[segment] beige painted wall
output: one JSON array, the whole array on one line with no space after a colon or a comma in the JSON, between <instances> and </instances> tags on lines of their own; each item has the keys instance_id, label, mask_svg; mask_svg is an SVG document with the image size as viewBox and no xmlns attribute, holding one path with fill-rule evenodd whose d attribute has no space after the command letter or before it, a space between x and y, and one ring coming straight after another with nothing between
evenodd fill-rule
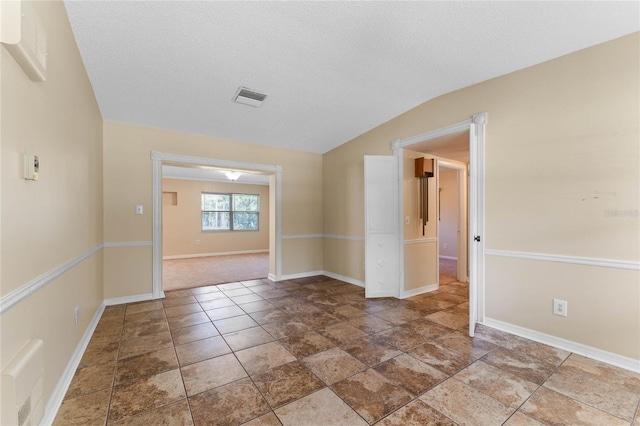
<instances>
[{"instance_id":1,"label":"beige painted wall","mask_svg":"<svg viewBox=\"0 0 640 426\"><path fill-rule=\"evenodd\" d=\"M363 216L363 155L368 154L391 155L390 141L415 135L467 119L477 112L488 112L485 152L486 216L486 249L633 261L640 260L640 218L635 214L612 216L607 211L638 211L640 190L640 86L640 34L636 33L436 98L409 111L324 155L324 233L361 236ZM636 290L640 282L639 271L606 270L592 274L580 274L583 268L598 269L580 265L566 266L571 271L562 277L553 273L556 263L542 262L523 264L517 275L500 274L506 263L521 263L515 259L501 259L499 263L488 259L486 267L487 317L555 335L640 360L640 321L626 309L621 320L629 324L621 336L607 332L618 322L618 306L632 303L638 311L640 303ZM563 318L562 334L544 325L559 319L551 313L552 295L564 294L569 303L569 318ZM506 287L514 294L545 294L544 299L512 298L509 310L496 309L495 299L500 301ZM589 330L574 312L596 312L601 326ZM361 257L360 251L338 240L344 256ZM324 270L332 271L340 267L335 258L325 256ZM600 297L604 291L612 303L604 307ZM616 280L622 273L627 282ZM525 277L536 276L535 282Z\"/></svg>"},{"instance_id":2,"label":"beige painted wall","mask_svg":"<svg viewBox=\"0 0 640 426\"><path fill-rule=\"evenodd\" d=\"M36 278L89 251L102 243L102 119L74 39L62 1L32 2L32 4L48 36L47 78L45 82L32 82L4 48L0 48L2 165L1 264L1 282L0 295L5 296ZM2 314L0 318L0 363L3 368L29 339L43 339L45 351L44 398L48 400L81 337L102 301L102 253L99 251ZM23 180L23 154L26 150L38 154L40 161L40 180L36 182ZM79 325L74 324L74 308L77 304L81 308Z\"/></svg>"},{"instance_id":3,"label":"beige painted wall","mask_svg":"<svg viewBox=\"0 0 640 426\"><path fill-rule=\"evenodd\" d=\"M177 194L177 205L163 205L163 256L169 256L232 252L252 250L269 250L269 186L206 181L171 179L163 179L163 192L172 192ZM242 232L203 232L201 228L201 192L239 193L258 194L260 202L259 210L259 230ZM201 241L196 245L195 240Z\"/></svg>"},{"instance_id":4,"label":"beige painted wall","mask_svg":"<svg viewBox=\"0 0 640 426\"><path fill-rule=\"evenodd\" d=\"M457 170L441 169L439 175L440 201L440 208L439 217L440 215L439 240L440 256L458 257L458 230L459 212Z\"/></svg>"},{"instance_id":5,"label":"beige painted wall","mask_svg":"<svg viewBox=\"0 0 640 426\"><path fill-rule=\"evenodd\" d=\"M152 163L150 157L151 151L251 163L282 166L282 210L283 236L317 234L322 234L322 207L323 203L322 180L322 155L307 153L209 137L106 121L104 127L104 233L106 242L152 241ZM151 275L151 246L142 246L139 250L149 252L148 261L122 266L119 262L126 257L127 247L114 247L111 254L105 257L105 269L120 268L118 281L105 276L105 297L119 297L150 293L152 288ZM306 240L304 247L300 249L300 242L284 239L283 245L282 271L284 275L300 272L301 266L321 262L315 256L317 249L313 240ZM145 215L135 215L135 204L143 204ZM294 245L300 250L292 257L289 247ZM131 277L144 277L134 282Z\"/></svg>"}]
</instances>

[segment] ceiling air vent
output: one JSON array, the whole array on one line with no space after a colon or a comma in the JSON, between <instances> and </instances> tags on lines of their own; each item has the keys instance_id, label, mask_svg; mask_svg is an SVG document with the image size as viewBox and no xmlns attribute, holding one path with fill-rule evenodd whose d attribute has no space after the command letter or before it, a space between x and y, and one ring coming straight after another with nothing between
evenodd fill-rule
<instances>
[{"instance_id":1,"label":"ceiling air vent","mask_svg":"<svg viewBox=\"0 0 640 426\"><path fill-rule=\"evenodd\" d=\"M255 107L261 106L267 95L258 92L244 87L240 87L236 93L234 101L238 103Z\"/></svg>"}]
</instances>

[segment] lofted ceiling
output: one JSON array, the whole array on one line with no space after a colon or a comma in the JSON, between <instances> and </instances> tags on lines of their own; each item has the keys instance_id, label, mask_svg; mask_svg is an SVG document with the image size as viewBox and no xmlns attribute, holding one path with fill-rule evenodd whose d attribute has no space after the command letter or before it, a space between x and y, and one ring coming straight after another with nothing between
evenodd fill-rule
<instances>
[{"instance_id":1,"label":"lofted ceiling","mask_svg":"<svg viewBox=\"0 0 640 426\"><path fill-rule=\"evenodd\" d=\"M639 2L394 2L367 2L111 1L65 1L65 5L83 59L104 119L317 153L323 153L434 97L640 30ZM240 85L269 95L259 108L231 102Z\"/></svg>"}]
</instances>

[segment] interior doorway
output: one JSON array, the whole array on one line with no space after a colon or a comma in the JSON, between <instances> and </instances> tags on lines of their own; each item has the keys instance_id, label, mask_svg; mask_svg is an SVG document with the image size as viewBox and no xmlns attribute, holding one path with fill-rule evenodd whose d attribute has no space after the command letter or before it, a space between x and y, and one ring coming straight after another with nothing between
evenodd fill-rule
<instances>
[{"instance_id":1,"label":"interior doorway","mask_svg":"<svg viewBox=\"0 0 640 426\"><path fill-rule=\"evenodd\" d=\"M163 166L170 166L194 169L203 168L218 170L247 172L267 176L268 181L269 215L268 225L269 233L269 267L268 278L277 280L281 278L282 230L281 205L281 187L282 167L278 165L268 165L230 161L200 157L195 157L164 153L153 151L151 155L152 163L153 185L153 282L152 286L153 298L160 298L164 297L162 278L163 272L163 222L162 218L163 206L162 182L163 178Z\"/></svg>"},{"instance_id":2,"label":"interior doorway","mask_svg":"<svg viewBox=\"0 0 640 426\"><path fill-rule=\"evenodd\" d=\"M469 190L468 203L469 216L467 238L468 248L469 294L469 335L473 337L476 322L483 322L484 318L484 163L484 136L487 116L485 112L474 115L471 119L422 134L393 142L393 150L399 166L398 177L398 191L400 195L398 206L399 216L404 217L403 211L404 203L402 195L404 180L403 161L405 149L422 152L428 152L438 155L446 146L447 156L451 157L456 151L468 152L468 186ZM401 227L399 234L400 268L399 266L400 286L399 295L403 292L405 283L404 262L404 233ZM459 141L457 145L451 143L455 139Z\"/></svg>"}]
</instances>

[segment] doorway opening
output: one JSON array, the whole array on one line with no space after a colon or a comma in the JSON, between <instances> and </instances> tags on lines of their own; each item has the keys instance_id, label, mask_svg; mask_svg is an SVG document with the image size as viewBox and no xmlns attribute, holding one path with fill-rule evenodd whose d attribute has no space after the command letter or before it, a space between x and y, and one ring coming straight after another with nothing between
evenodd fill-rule
<instances>
[{"instance_id":1,"label":"doorway opening","mask_svg":"<svg viewBox=\"0 0 640 426\"><path fill-rule=\"evenodd\" d=\"M483 322L484 318L484 158L484 138L487 113L475 114L471 119L429 132L394 142L393 149L398 165L398 188L399 200L398 207L400 217L404 217L403 187L405 183L404 165L405 161L405 151L428 152L434 157L444 154L450 158L464 162L464 158L456 158L457 154L468 154L468 232L462 232L458 242L464 238L468 245L469 307L469 335L473 337L476 322ZM405 293L405 241L404 228L401 227L399 235L400 268L399 266L400 286L398 293L402 298ZM457 277L466 278L461 270L465 262L458 261L456 265ZM467 178L467 171L458 170L458 175L465 174L458 179L458 183ZM433 265L438 265L439 256L437 254ZM446 159L440 158L442 165L447 166ZM434 289L425 287L424 292ZM438 266L434 266L439 274ZM434 253L439 253L438 248Z\"/></svg>"},{"instance_id":2,"label":"doorway opening","mask_svg":"<svg viewBox=\"0 0 640 426\"><path fill-rule=\"evenodd\" d=\"M269 175L261 172L175 163L162 162L162 231L163 270L162 283L163 291L181 290L225 283L255 280L266 278L269 272L269 224L270 218Z\"/></svg>"},{"instance_id":3,"label":"doorway opening","mask_svg":"<svg viewBox=\"0 0 640 426\"><path fill-rule=\"evenodd\" d=\"M205 174L221 176L222 172L234 172L243 174L246 184L260 182L267 190L260 191L255 184L251 186L257 194L246 194L246 190L236 189L244 185L225 182L219 183L227 187L213 187L211 182L190 189L196 210L194 214L197 218L197 226L201 236L206 236L209 232L237 228L266 228L268 243L268 279L277 280L281 277L281 180L282 168L278 165L266 165L163 153L153 151L151 155L153 172L153 298L164 298L163 279L163 208L163 204L179 203L178 190L172 191L167 184L163 194L163 178L176 177L175 173L182 173L183 182ZM182 250L191 251L184 256L210 254L205 246L196 250L195 246L203 245L205 238L198 238L195 234L182 239ZM268 210L266 221L259 222L259 212L255 212L255 204L261 196L266 203L259 203ZM233 199L235 193L238 209L234 222ZM172 235L179 235L181 230L171 230ZM227 250L226 255L237 250ZM202 189L207 186L212 191ZM232 175L236 179L241 179Z\"/></svg>"}]
</instances>

